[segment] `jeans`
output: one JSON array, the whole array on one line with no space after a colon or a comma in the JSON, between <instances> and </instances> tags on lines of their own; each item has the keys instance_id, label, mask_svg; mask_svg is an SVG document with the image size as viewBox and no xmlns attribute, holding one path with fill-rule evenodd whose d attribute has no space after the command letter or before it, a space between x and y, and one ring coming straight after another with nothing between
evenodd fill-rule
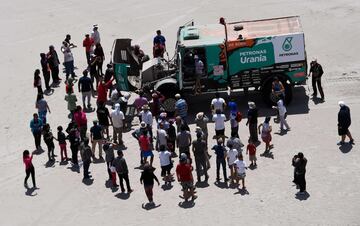
<instances>
[{"instance_id":1,"label":"jeans","mask_svg":"<svg viewBox=\"0 0 360 226\"><path fill-rule=\"evenodd\" d=\"M206 178L208 178L208 176L207 169L208 171L207 163L205 155L203 157L199 158L197 158L195 157L196 172L198 180L200 180L201 175L201 171L203 171Z\"/></svg>"},{"instance_id":2,"label":"jeans","mask_svg":"<svg viewBox=\"0 0 360 226\"><path fill-rule=\"evenodd\" d=\"M67 80L70 74L74 79L75 74L74 71L74 61L70 61L68 62L64 62L65 70L66 74L66 78Z\"/></svg>"},{"instance_id":3,"label":"jeans","mask_svg":"<svg viewBox=\"0 0 360 226\"><path fill-rule=\"evenodd\" d=\"M122 135L123 129L122 127L116 128L118 127L113 127L113 141L116 142L121 145L122 143L123 145Z\"/></svg>"},{"instance_id":4,"label":"jeans","mask_svg":"<svg viewBox=\"0 0 360 226\"><path fill-rule=\"evenodd\" d=\"M27 181L31 173L31 175L33 185L33 187L36 187L35 178L35 170L33 166L32 166L28 169L26 169L26 176L24 182L24 184L27 184Z\"/></svg>"},{"instance_id":5,"label":"jeans","mask_svg":"<svg viewBox=\"0 0 360 226\"><path fill-rule=\"evenodd\" d=\"M118 175L120 183L121 191L123 192L125 191L123 183L123 180L125 180L128 192L130 192L131 189L128 176L128 173L118 173Z\"/></svg>"},{"instance_id":6,"label":"jeans","mask_svg":"<svg viewBox=\"0 0 360 226\"><path fill-rule=\"evenodd\" d=\"M51 69L51 74L53 81L54 82L58 82L59 80L59 67L57 66L52 68Z\"/></svg>"},{"instance_id":7,"label":"jeans","mask_svg":"<svg viewBox=\"0 0 360 226\"><path fill-rule=\"evenodd\" d=\"M321 78L314 78L313 76L312 80L312 84L314 96L317 96L317 88L318 88L322 99L323 97L324 99L324 95L321 83Z\"/></svg>"},{"instance_id":8,"label":"jeans","mask_svg":"<svg viewBox=\"0 0 360 226\"><path fill-rule=\"evenodd\" d=\"M217 180L221 179L220 178L220 165L222 165L223 173L225 182L227 180L226 165L226 163L225 158L217 158L216 161L216 170Z\"/></svg>"},{"instance_id":9,"label":"jeans","mask_svg":"<svg viewBox=\"0 0 360 226\"><path fill-rule=\"evenodd\" d=\"M82 100L84 108L85 108L86 104L85 106L85 101L87 98L87 105L89 106L91 105L90 100L91 102L91 96L92 92L90 91L86 91L88 92L82 92Z\"/></svg>"},{"instance_id":10,"label":"jeans","mask_svg":"<svg viewBox=\"0 0 360 226\"><path fill-rule=\"evenodd\" d=\"M48 156L50 162L53 158L54 160L54 151L55 147L53 141L49 141L51 142L46 142L46 143L48 150Z\"/></svg>"},{"instance_id":11,"label":"jeans","mask_svg":"<svg viewBox=\"0 0 360 226\"><path fill-rule=\"evenodd\" d=\"M50 83L50 72L46 70L45 72L43 69L42 73L43 71L44 82L45 80L45 86L46 90L49 90L50 88L49 81Z\"/></svg>"},{"instance_id":12,"label":"jeans","mask_svg":"<svg viewBox=\"0 0 360 226\"><path fill-rule=\"evenodd\" d=\"M90 52L86 52L86 54L87 64L90 65Z\"/></svg>"},{"instance_id":13,"label":"jeans","mask_svg":"<svg viewBox=\"0 0 360 226\"><path fill-rule=\"evenodd\" d=\"M79 131L80 129L80 135L82 142L86 137L87 127L85 124L84 126L80 126Z\"/></svg>"},{"instance_id":14,"label":"jeans","mask_svg":"<svg viewBox=\"0 0 360 226\"><path fill-rule=\"evenodd\" d=\"M290 128L288 124L287 123L286 118L285 120L285 115L279 115L280 123L280 129L283 130L284 130L284 126L285 126L287 130L288 129Z\"/></svg>"}]
</instances>

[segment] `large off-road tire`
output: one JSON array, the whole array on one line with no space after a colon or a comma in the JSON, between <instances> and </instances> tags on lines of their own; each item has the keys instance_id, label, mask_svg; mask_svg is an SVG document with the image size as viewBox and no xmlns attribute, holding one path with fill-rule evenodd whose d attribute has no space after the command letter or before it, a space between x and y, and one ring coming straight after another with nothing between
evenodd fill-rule
<instances>
[{"instance_id":1,"label":"large off-road tire","mask_svg":"<svg viewBox=\"0 0 360 226\"><path fill-rule=\"evenodd\" d=\"M162 105L162 106L171 118L171 115L174 115L175 111L175 101L176 103L175 96L178 92L179 94L179 89L177 85L176 84L168 83L166 84L164 84L159 87L158 87L157 91L158 91L163 95L165 96L165 99Z\"/></svg>"}]
</instances>

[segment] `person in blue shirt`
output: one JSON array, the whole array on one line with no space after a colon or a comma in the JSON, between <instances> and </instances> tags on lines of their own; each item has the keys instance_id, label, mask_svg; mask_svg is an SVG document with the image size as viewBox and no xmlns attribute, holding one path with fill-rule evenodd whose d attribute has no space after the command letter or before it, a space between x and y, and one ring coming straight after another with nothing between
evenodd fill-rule
<instances>
[{"instance_id":1,"label":"person in blue shirt","mask_svg":"<svg viewBox=\"0 0 360 226\"><path fill-rule=\"evenodd\" d=\"M180 94L176 94L175 97L176 101L175 106L176 115L182 117L180 118L184 121L186 121L187 113L188 109L187 102L183 99L182 99Z\"/></svg>"},{"instance_id":2,"label":"person in blue shirt","mask_svg":"<svg viewBox=\"0 0 360 226\"><path fill-rule=\"evenodd\" d=\"M220 137L217 141L217 145L214 145L212 149L213 150L215 151L216 157L216 181L219 182L220 180L220 165L222 165L223 173L224 177L224 181L225 183L228 181L226 169L226 153L227 151L224 145L223 146L223 141Z\"/></svg>"},{"instance_id":3,"label":"person in blue shirt","mask_svg":"<svg viewBox=\"0 0 360 226\"><path fill-rule=\"evenodd\" d=\"M34 137L36 150L42 149L41 148L41 138L43 123L41 119L39 117L37 113L35 113L33 114L33 118L30 122L30 125L31 131Z\"/></svg>"},{"instance_id":4,"label":"person in blue shirt","mask_svg":"<svg viewBox=\"0 0 360 226\"><path fill-rule=\"evenodd\" d=\"M166 40L164 36L161 35L161 31L159 30L156 31L157 35L154 37L153 42L153 54L154 58L159 57L163 57L163 55L166 49L166 43L165 45Z\"/></svg>"}]
</instances>

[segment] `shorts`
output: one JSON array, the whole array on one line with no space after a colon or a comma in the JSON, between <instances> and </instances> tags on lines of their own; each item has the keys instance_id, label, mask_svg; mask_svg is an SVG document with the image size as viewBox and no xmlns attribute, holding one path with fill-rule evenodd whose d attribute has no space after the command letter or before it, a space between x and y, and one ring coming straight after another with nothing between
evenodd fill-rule
<instances>
[{"instance_id":1,"label":"shorts","mask_svg":"<svg viewBox=\"0 0 360 226\"><path fill-rule=\"evenodd\" d=\"M225 129L221 129L223 130L215 130L216 136L224 136Z\"/></svg>"},{"instance_id":2,"label":"shorts","mask_svg":"<svg viewBox=\"0 0 360 226\"><path fill-rule=\"evenodd\" d=\"M142 157L146 157L144 158L149 157L153 157L154 156L152 151L151 150L149 151L142 151Z\"/></svg>"},{"instance_id":3,"label":"shorts","mask_svg":"<svg viewBox=\"0 0 360 226\"><path fill-rule=\"evenodd\" d=\"M338 127L338 133L340 136L345 135L347 134L349 130L348 131L348 127Z\"/></svg>"},{"instance_id":4,"label":"shorts","mask_svg":"<svg viewBox=\"0 0 360 226\"><path fill-rule=\"evenodd\" d=\"M256 155L249 155L249 161L256 161L257 160Z\"/></svg>"},{"instance_id":5,"label":"shorts","mask_svg":"<svg viewBox=\"0 0 360 226\"><path fill-rule=\"evenodd\" d=\"M194 186L192 181L183 181L185 182L181 182L181 183L183 190L192 189Z\"/></svg>"},{"instance_id":6,"label":"shorts","mask_svg":"<svg viewBox=\"0 0 360 226\"><path fill-rule=\"evenodd\" d=\"M272 139L272 137L270 133L269 134L265 134L261 136L262 139L264 143L270 143Z\"/></svg>"},{"instance_id":7,"label":"shorts","mask_svg":"<svg viewBox=\"0 0 360 226\"><path fill-rule=\"evenodd\" d=\"M172 164L168 164L170 165L162 166L161 167L162 171L161 169L161 176L163 177L167 175L170 175L170 172L172 168Z\"/></svg>"},{"instance_id":8,"label":"shorts","mask_svg":"<svg viewBox=\"0 0 360 226\"><path fill-rule=\"evenodd\" d=\"M238 178L240 179L244 179L246 177L246 173L238 173Z\"/></svg>"}]
</instances>

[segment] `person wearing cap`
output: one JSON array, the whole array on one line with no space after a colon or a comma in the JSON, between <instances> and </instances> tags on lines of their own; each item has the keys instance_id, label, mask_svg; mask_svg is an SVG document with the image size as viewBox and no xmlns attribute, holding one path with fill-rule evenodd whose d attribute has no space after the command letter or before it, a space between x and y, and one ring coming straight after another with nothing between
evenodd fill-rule
<instances>
[{"instance_id":1,"label":"person wearing cap","mask_svg":"<svg viewBox=\"0 0 360 226\"><path fill-rule=\"evenodd\" d=\"M203 172L205 176L205 181L207 182L209 177L207 172L209 168L208 162L207 151L207 145L205 141L203 140L202 135L203 135L199 130L196 134L197 139L196 140L192 142L192 151L194 155L196 168L197 180L199 182L201 182L201 172Z\"/></svg>"},{"instance_id":2,"label":"person wearing cap","mask_svg":"<svg viewBox=\"0 0 360 226\"><path fill-rule=\"evenodd\" d=\"M227 151L223 144L223 139L218 137L217 144L212 147L212 151L213 149L216 155L216 181L219 182L220 180L220 165L221 165L223 170L224 180L225 184L228 181L226 169L226 155Z\"/></svg>"},{"instance_id":3,"label":"person wearing cap","mask_svg":"<svg viewBox=\"0 0 360 226\"><path fill-rule=\"evenodd\" d=\"M125 180L127 188L127 192L130 193L133 191L130 186L130 184L128 174L129 173L127 164L125 159L123 156L123 152L120 150L117 151L118 156L114 159L113 164L113 165L116 169L119 178L121 191L123 194L125 191L125 190L123 182Z\"/></svg>"},{"instance_id":4,"label":"person wearing cap","mask_svg":"<svg viewBox=\"0 0 360 226\"><path fill-rule=\"evenodd\" d=\"M83 141L83 142L81 150L81 156L83 163L83 175L84 175L83 179L89 179L90 177L89 173L89 169L91 162L91 157L93 157L93 153L89 145L89 140L90 139L86 138Z\"/></svg>"},{"instance_id":5,"label":"person wearing cap","mask_svg":"<svg viewBox=\"0 0 360 226\"><path fill-rule=\"evenodd\" d=\"M187 202L190 197L194 200L198 197L195 194L195 187L193 183L193 177L192 172L193 168L190 163L189 164L187 160L187 156L184 152L180 156L179 163L176 168L176 171L177 179L181 184L182 185L183 197Z\"/></svg>"},{"instance_id":6,"label":"person wearing cap","mask_svg":"<svg viewBox=\"0 0 360 226\"><path fill-rule=\"evenodd\" d=\"M124 123L125 117L123 113L120 108L120 104L116 103L118 104L115 104L115 109L113 110L112 111L110 115L111 117L113 128L113 141L118 144L121 145L125 144L123 142L122 135L125 123L125 121Z\"/></svg>"},{"instance_id":7,"label":"person wearing cap","mask_svg":"<svg viewBox=\"0 0 360 226\"><path fill-rule=\"evenodd\" d=\"M83 71L83 76L79 79L78 86L78 91L81 92L82 96L82 98L83 108L86 109L85 101L87 98L87 108L91 109L91 97L94 91L93 82L92 84L91 78L88 77L88 71L86 70Z\"/></svg>"},{"instance_id":8,"label":"person wearing cap","mask_svg":"<svg viewBox=\"0 0 360 226\"><path fill-rule=\"evenodd\" d=\"M258 125L257 127L258 119L258 111L254 102L248 102L248 106L249 108L247 114L247 120L246 124L249 128L250 138L248 139L255 143L259 142L258 141L258 135L257 131Z\"/></svg>"},{"instance_id":9,"label":"person wearing cap","mask_svg":"<svg viewBox=\"0 0 360 226\"><path fill-rule=\"evenodd\" d=\"M317 97L317 89L318 87L321 96L321 100L324 101L324 94L323 89L321 83L321 78L324 72L323 71L322 67L317 61L317 59L313 59L315 60L311 61L310 66L309 77L312 73L312 80L313 94L311 94L315 97Z\"/></svg>"},{"instance_id":10,"label":"person wearing cap","mask_svg":"<svg viewBox=\"0 0 360 226\"><path fill-rule=\"evenodd\" d=\"M93 120L93 125L90 129L90 138L92 146L91 151L92 149L92 155L95 159L95 151L96 145L98 145L99 153L99 159L102 159L102 149L103 135L102 128L99 124L98 126L98 120Z\"/></svg>"},{"instance_id":11,"label":"person wearing cap","mask_svg":"<svg viewBox=\"0 0 360 226\"><path fill-rule=\"evenodd\" d=\"M58 56L58 55L53 45L50 45L49 47L49 51L46 56L48 61L49 67L50 69L53 82L54 83L59 83L59 80L61 80L59 77L59 66L60 62Z\"/></svg>"},{"instance_id":12,"label":"person wearing cap","mask_svg":"<svg viewBox=\"0 0 360 226\"><path fill-rule=\"evenodd\" d=\"M201 94L201 81L202 75L203 77L205 73L204 68L204 64L202 60L200 59L198 55L196 55L194 56L195 64L195 76L196 80L195 87L195 94Z\"/></svg>"},{"instance_id":13,"label":"person wearing cap","mask_svg":"<svg viewBox=\"0 0 360 226\"><path fill-rule=\"evenodd\" d=\"M97 44L100 43L101 39L100 38L100 34L98 30L98 25L96 24L94 25L93 26L93 30L91 34L91 38L93 39L94 43L95 46Z\"/></svg>"},{"instance_id":14,"label":"person wearing cap","mask_svg":"<svg viewBox=\"0 0 360 226\"><path fill-rule=\"evenodd\" d=\"M307 160L304 156L302 152L300 152L292 158L292 165L294 166L295 178L295 184L297 184L298 185L300 190L298 194L300 195L304 195L306 191L306 181L305 176L306 170Z\"/></svg>"},{"instance_id":15,"label":"person wearing cap","mask_svg":"<svg viewBox=\"0 0 360 226\"><path fill-rule=\"evenodd\" d=\"M87 64L90 65L90 56L93 51L94 40L91 38L89 34L85 34L85 39L83 41L83 46L85 49L86 58L87 60Z\"/></svg>"},{"instance_id":16,"label":"person wearing cap","mask_svg":"<svg viewBox=\"0 0 360 226\"><path fill-rule=\"evenodd\" d=\"M211 108L212 112L216 113L216 110L220 110L221 113L223 113L225 109L226 105L226 103L224 99L220 97L220 93L218 92L215 93L215 98L212 99L211 104Z\"/></svg>"},{"instance_id":17,"label":"person wearing cap","mask_svg":"<svg viewBox=\"0 0 360 226\"><path fill-rule=\"evenodd\" d=\"M280 126L280 130L283 131L284 131L284 125L286 129L286 130L290 130L290 128L287 122L286 117L287 110L282 99L281 99L277 101L277 108L279 112Z\"/></svg>"},{"instance_id":18,"label":"person wearing cap","mask_svg":"<svg viewBox=\"0 0 360 226\"><path fill-rule=\"evenodd\" d=\"M176 116L180 116L182 120L186 121L187 114L188 108L187 101L186 103L185 99L181 98L181 96L180 94L176 94L175 97L176 100L175 105L175 114Z\"/></svg>"},{"instance_id":19,"label":"person wearing cap","mask_svg":"<svg viewBox=\"0 0 360 226\"><path fill-rule=\"evenodd\" d=\"M354 141L354 140L349 130L350 124L351 126L351 121L350 108L347 106L346 106L344 101L339 101L340 111L339 109L338 118L338 133L341 137L341 141L337 143L339 144L337 145L344 145L345 143L346 136L348 136L350 140L350 144L355 144Z\"/></svg>"},{"instance_id":20,"label":"person wearing cap","mask_svg":"<svg viewBox=\"0 0 360 226\"><path fill-rule=\"evenodd\" d=\"M144 169L142 173L141 172L140 183L144 185L144 190L147 197L150 205L154 205L153 198L153 192L154 180L156 181L159 186L160 184L160 183L158 179L154 173L154 170L149 163L146 162L144 165Z\"/></svg>"},{"instance_id":21,"label":"person wearing cap","mask_svg":"<svg viewBox=\"0 0 360 226\"><path fill-rule=\"evenodd\" d=\"M146 123L150 136L150 140L152 144L153 141L153 134L152 130L153 120L153 116L150 110L149 104L148 106L147 104L142 107L142 111L140 112L141 118L142 121Z\"/></svg>"}]
</instances>

